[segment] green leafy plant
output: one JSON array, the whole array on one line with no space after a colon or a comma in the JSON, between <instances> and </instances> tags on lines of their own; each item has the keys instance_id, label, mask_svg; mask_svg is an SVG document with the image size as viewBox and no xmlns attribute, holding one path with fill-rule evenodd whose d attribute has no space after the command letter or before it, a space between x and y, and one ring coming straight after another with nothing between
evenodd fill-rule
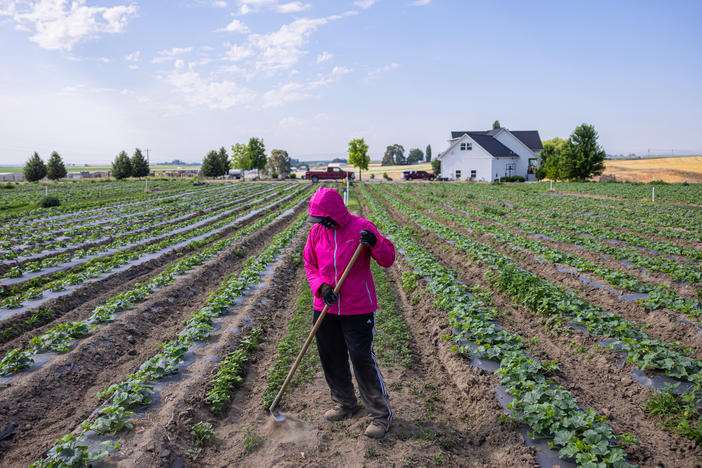
<instances>
[{"instance_id":1,"label":"green leafy plant","mask_svg":"<svg viewBox=\"0 0 702 468\"><path fill-rule=\"evenodd\" d=\"M201 421L193 426L192 431L191 429L190 434L196 438L194 442L197 447L205 447L210 445L213 441L214 437L219 435L214 429L213 424L209 422L205 422Z\"/></svg>"}]
</instances>

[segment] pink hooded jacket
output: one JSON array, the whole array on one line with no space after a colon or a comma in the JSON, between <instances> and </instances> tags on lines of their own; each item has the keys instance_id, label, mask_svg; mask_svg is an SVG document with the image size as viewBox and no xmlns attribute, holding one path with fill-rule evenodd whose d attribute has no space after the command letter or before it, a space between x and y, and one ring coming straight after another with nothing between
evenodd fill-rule
<instances>
[{"instance_id":1,"label":"pink hooded jacket","mask_svg":"<svg viewBox=\"0 0 702 468\"><path fill-rule=\"evenodd\" d=\"M320 187L311 198L309 212L310 216L329 216L340 224L332 229L327 229L318 224L312 225L303 254L307 277L314 296L314 310L322 310L325 304L318 292L321 285L325 282L334 288L359 244L361 230L371 230L377 237L377 242L374 248L366 248L362 251L341 288L338 301L329 309L328 313L342 315L354 315L374 312L377 308L377 301L375 289L370 269L370 258L374 258L379 265L386 268L391 266L395 258L395 248L391 241L381 236L376 227L368 220L350 214L337 190Z\"/></svg>"}]
</instances>

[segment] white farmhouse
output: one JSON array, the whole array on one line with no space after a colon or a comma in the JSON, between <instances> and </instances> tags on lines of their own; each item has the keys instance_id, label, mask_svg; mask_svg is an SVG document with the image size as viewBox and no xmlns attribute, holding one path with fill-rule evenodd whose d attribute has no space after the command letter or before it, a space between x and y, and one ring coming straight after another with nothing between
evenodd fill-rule
<instances>
[{"instance_id":1,"label":"white farmhouse","mask_svg":"<svg viewBox=\"0 0 702 468\"><path fill-rule=\"evenodd\" d=\"M501 177L518 175L523 177L527 180L536 180L534 173L541 163L540 153L543 147L538 131L533 130L525 131L511 131L505 128L498 128L487 131L452 131L448 149L437 156L441 163L441 176L454 180L493 181Z\"/></svg>"}]
</instances>

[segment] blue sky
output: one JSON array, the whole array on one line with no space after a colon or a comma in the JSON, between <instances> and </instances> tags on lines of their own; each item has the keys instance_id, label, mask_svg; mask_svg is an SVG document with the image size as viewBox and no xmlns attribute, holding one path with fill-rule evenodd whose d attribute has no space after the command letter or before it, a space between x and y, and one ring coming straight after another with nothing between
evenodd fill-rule
<instances>
[{"instance_id":1,"label":"blue sky","mask_svg":"<svg viewBox=\"0 0 702 468\"><path fill-rule=\"evenodd\" d=\"M263 138L267 149L287 149L292 157L310 158L345 154L350 138L365 137L373 157L379 159L387 145L401 143L406 149L431 145L435 154L445 149L450 130L488 129L496 118L508 129L538 129L543 139L568 136L579 123L593 123L600 134L600 142L608 153L702 152L702 1L487 2L428 0L289 1L285 0L0 0L0 164L21 164L36 150L45 158L56 149L68 163L109 163L119 151L150 148L152 162L178 159L197 162L211 149L247 141L252 135Z\"/></svg>"}]
</instances>

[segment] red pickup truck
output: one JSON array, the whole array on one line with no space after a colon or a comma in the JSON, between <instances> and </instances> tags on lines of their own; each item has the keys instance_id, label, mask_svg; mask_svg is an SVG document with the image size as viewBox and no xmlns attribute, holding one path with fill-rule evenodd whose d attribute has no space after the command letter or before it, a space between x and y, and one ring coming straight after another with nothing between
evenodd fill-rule
<instances>
[{"instance_id":1,"label":"red pickup truck","mask_svg":"<svg viewBox=\"0 0 702 468\"><path fill-rule=\"evenodd\" d=\"M403 179L406 180L420 179L433 181L435 178L434 174L429 172L420 170L419 171L410 170L406 171L403 171L402 174Z\"/></svg>"},{"instance_id":2,"label":"red pickup truck","mask_svg":"<svg viewBox=\"0 0 702 468\"><path fill-rule=\"evenodd\" d=\"M307 171L305 174L305 179L311 180L312 182L316 182L320 180L339 179L349 178L353 180L355 177L353 172L349 171L344 171L339 167L327 167L326 171Z\"/></svg>"}]
</instances>

